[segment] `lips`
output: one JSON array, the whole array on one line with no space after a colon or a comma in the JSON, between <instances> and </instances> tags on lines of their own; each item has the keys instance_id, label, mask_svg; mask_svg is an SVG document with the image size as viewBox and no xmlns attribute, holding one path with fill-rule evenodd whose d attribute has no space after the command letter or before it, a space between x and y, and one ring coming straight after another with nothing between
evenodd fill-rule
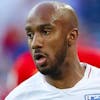
<instances>
[{"instance_id":1,"label":"lips","mask_svg":"<svg viewBox=\"0 0 100 100\"><path fill-rule=\"evenodd\" d=\"M34 58L35 60L37 65L41 66L45 64L47 60L46 55L45 55L42 53L36 53L34 54Z\"/></svg>"}]
</instances>

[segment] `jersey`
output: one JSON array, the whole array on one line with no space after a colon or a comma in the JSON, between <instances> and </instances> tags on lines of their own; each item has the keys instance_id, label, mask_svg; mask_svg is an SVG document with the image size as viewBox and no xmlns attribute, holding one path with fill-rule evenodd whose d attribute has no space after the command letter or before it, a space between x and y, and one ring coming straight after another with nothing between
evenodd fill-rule
<instances>
[{"instance_id":1,"label":"jersey","mask_svg":"<svg viewBox=\"0 0 100 100\"><path fill-rule=\"evenodd\" d=\"M86 69L83 77L74 87L65 89L59 89L53 86L46 82L45 77L44 79L44 75L43 75L39 72L38 72L33 76L31 77L27 80L22 83L16 88L7 96L5 100L100 100L100 69L97 68L91 65L87 64L86 65Z\"/></svg>"}]
</instances>

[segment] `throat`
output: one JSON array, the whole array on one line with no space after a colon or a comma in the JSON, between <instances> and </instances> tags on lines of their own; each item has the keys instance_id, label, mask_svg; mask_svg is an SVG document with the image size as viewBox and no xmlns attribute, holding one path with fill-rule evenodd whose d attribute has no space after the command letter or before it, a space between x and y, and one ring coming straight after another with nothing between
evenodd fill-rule
<instances>
[{"instance_id":1,"label":"throat","mask_svg":"<svg viewBox=\"0 0 100 100\"><path fill-rule=\"evenodd\" d=\"M53 86L60 89L65 89L74 87L76 84L77 83L83 78L84 74L84 72L79 74L80 73L71 72L73 71L70 72L66 71L68 72L63 74L59 73L59 75L53 76L45 76L46 81Z\"/></svg>"}]
</instances>

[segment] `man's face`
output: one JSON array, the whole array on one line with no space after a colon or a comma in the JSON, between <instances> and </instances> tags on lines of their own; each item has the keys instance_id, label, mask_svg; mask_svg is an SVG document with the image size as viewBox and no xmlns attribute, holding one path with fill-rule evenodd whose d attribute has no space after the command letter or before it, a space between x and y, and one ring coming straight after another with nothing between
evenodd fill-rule
<instances>
[{"instance_id":1,"label":"man's face","mask_svg":"<svg viewBox=\"0 0 100 100\"><path fill-rule=\"evenodd\" d=\"M66 36L65 35L62 30L62 26L60 22L61 21L53 20L52 21L52 17L46 19L45 17L37 16L34 14L32 16L28 18L26 25L26 31L28 38L28 43L32 53L32 55L35 61L37 67L40 72L46 75L50 74L59 73L60 69L61 69L61 65L62 65L65 59L67 48L67 43L65 41Z\"/></svg>"}]
</instances>

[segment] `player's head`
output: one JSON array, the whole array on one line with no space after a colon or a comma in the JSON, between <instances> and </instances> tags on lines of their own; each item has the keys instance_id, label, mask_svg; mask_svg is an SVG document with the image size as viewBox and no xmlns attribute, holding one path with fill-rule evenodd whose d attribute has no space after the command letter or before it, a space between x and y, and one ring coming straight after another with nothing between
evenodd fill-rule
<instances>
[{"instance_id":1,"label":"player's head","mask_svg":"<svg viewBox=\"0 0 100 100\"><path fill-rule=\"evenodd\" d=\"M78 23L77 18L74 11L72 7L70 6L69 5L54 1L48 2L49 1L40 3L33 7L29 14L27 18L26 25L26 31L28 38L28 43L31 50L32 54L37 66L38 70L42 73L46 75L49 74L59 73L62 68L60 67L64 64L72 57L71 53L74 52L74 48L76 44L76 42L78 35Z\"/></svg>"}]
</instances>

